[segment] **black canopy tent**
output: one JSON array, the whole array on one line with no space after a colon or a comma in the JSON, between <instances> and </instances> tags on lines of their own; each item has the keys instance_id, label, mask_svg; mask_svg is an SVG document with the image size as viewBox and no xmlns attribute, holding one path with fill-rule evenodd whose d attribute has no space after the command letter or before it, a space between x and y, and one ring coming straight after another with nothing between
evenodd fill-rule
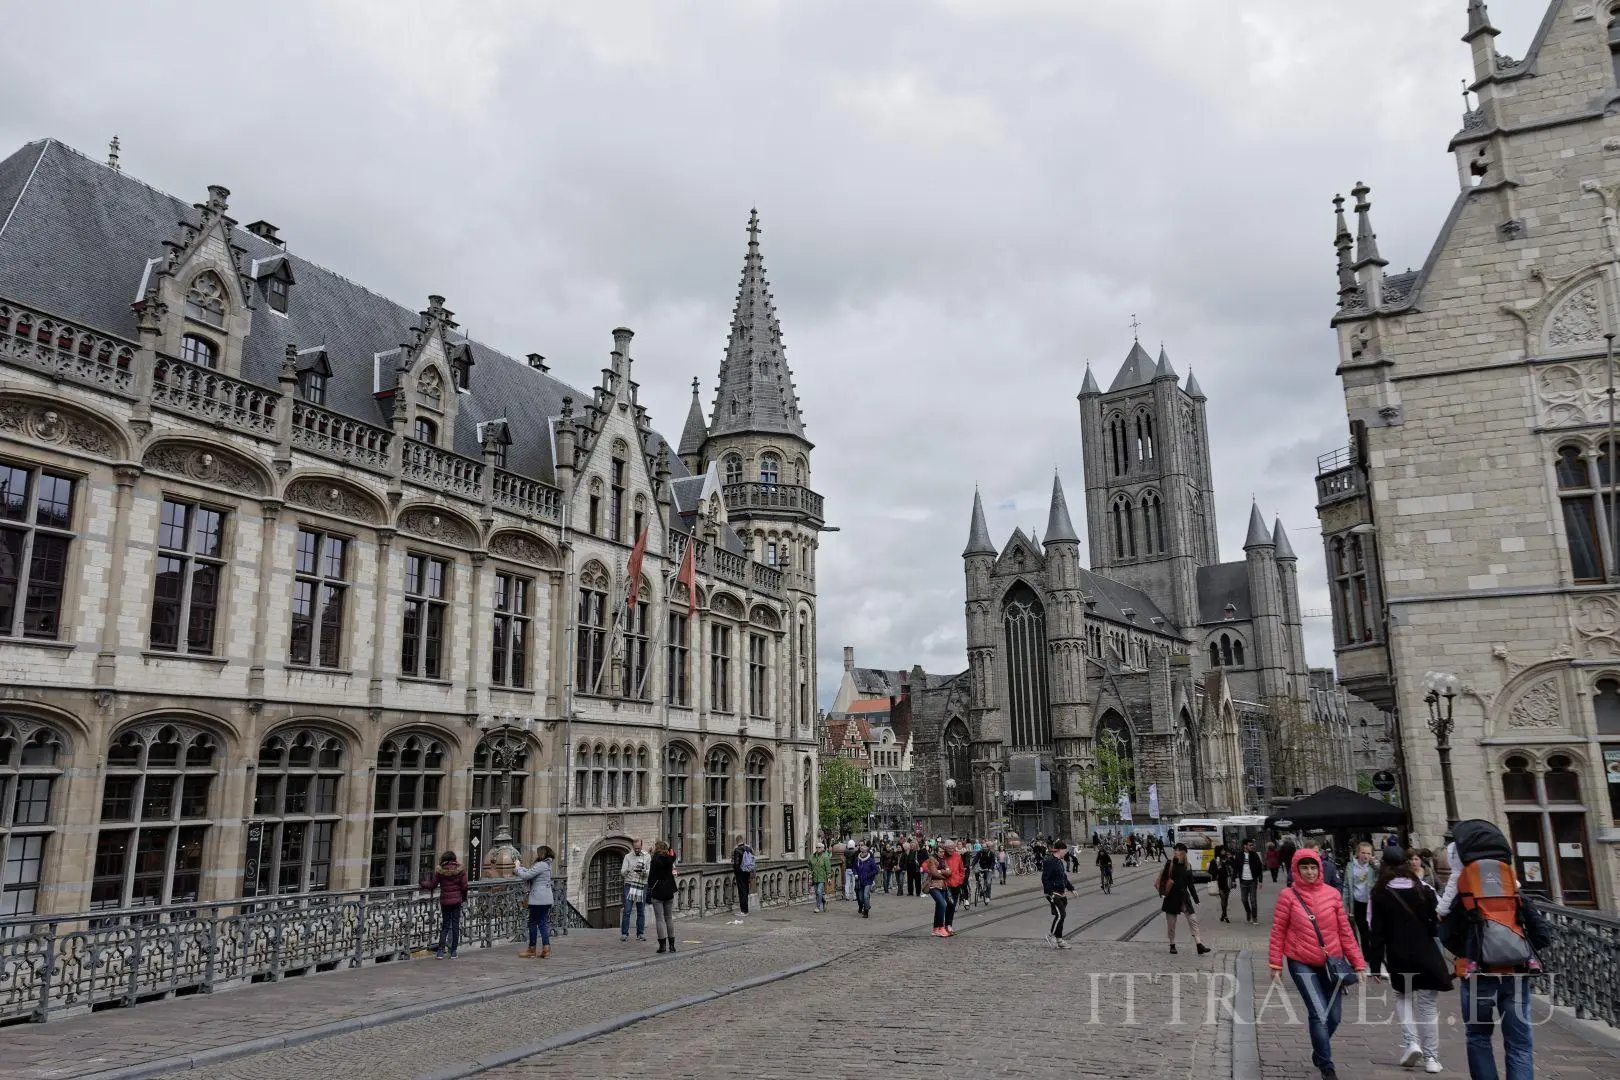
<instances>
[{"instance_id":1,"label":"black canopy tent","mask_svg":"<svg viewBox=\"0 0 1620 1080\"><path fill-rule=\"evenodd\" d=\"M1266 819L1264 827L1304 831L1320 829L1326 831L1349 829L1399 828L1404 822L1404 811L1399 807L1336 785L1331 785L1311 795L1301 798L1278 810Z\"/></svg>"}]
</instances>

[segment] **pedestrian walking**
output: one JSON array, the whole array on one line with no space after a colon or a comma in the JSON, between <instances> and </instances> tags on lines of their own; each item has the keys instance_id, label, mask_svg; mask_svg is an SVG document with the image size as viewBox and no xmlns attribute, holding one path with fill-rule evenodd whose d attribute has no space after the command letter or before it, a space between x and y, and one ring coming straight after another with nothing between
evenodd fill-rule
<instances>
[{"instance_id":1,"label":"pedestrian walking","mask_svg":"<svg viewBox=\"0 0 1620 1080\"><path fill-rule=\"evenodd\" d=\"M1274 842L1267 842L1264 858L1265 866L1269 873L1273 883L1277 882L1281 863L1280 856L1277 846Z\"/></svg>"},{"instance_id":2,"label":"pedestrian walking","mask_svg":"<svg viewBox=\"0 0 1620 1080\"><path fill-rule=\"evenodd\" d=\"M1245 839L1239 854L1239 890L1245 913L1247 922L1258 923L1258 889L1264 869L1260 854L1256 851L1254 839Z\"/></svg>"},{"instance_id":3,"label":"pedestrian walking","mask_svg":"<svg viewBox=\"0 0 1620 1080\"><path fill-rule=\"evenodd\" d=\"M1332 1056L1331 1039L1341 1020L1344 987L1355 977L1347 972L1366 973L1367 967L1349 923L1340 894L1322 880L1320 854L1312 848L1296 849L1289 868L1293 884L1281 891L1274 910L1268 955L1273 980L1278 980L1286 969L1306 1005L1313 1063L1324 1080L1337 1080Z\"/></svg>"},{"instance_id":4,"label":"pedestrian walking","mask_svg":"<svg viewBox=\"0 0 1620 1080\"><path fill-rule=\"evenodd\" d=\"M527 900L528 912L528 946L518 956L528 958L545 958L550 956L550 915L554 902L552 880L554 853L547 844L536 847L534 864L526 869L519 861L514 864L514 874L518 879L530 882ZM537 937L541 949L536 953Z\"/></svg>"},{"instance_id":5,"label":"pedestrian walking","mask_svg":"<svg viewBox=\"0 0 1620 1080\"><path fill-rule=\"evenodd\" d=\"M857 846L852 838L844 841L841 899L847 901L853 901L855 897L855 884L854 863L856 858Z\"/></svg>"},{"instance_id":6,"label":"pedestrian walking","mask_svg":"<svg viewBox=\"0 0 1620 1080\"><path fill-rule=\"evenodd\" d=\"M1043 860L1041 874L1042 889L1052 914L1052 920L1046 940L1057 948L1068 949L1064 936L1064 924L1068 902L1067 897L1075 892L1067 871L1068 850L1063 840L1055 840L1049 855Z\"/></svg>"},{"instance_id":7,"label":"pedestrian walking","mask_svg":"<svg viewBox=\"0 0 1620 1080\"><path fill-rule=\"evenodd\" d=\"M1283 840L1278 846L1277 851L1278 862L1283 872L1283 880L1286 885L1293 885L1292 870L1293 857L1298 848L1292 839L1288 838ZM1318 867L1320 876L1320 862L1318 858Z\"/></svg>"},{"instance_id":8,"label":"pedestrian walking","mask_svg":"<svg viewBox=\"0 0 1620 1080\"><path fill-rule=\"evenodd\" d=\"M831 858L822 843L817 842L809 861L814 903L813 913L822 914L826 909L826 886L832 874Z\"/></svg>"},{"instance_id":9,"label":"pedestrian walking","mask_svg":"<svg viewBox=\"0 0 1620 1080\"><path fill-rule=\"evenodd\" d=\"M1220 922L1229 923L1229 899L1235 885L1238 870L1236 858L1222 845L1217 845L1212 857L1211 874L1216 883L1221 906Z\"/></svg>"},{"instance_id":10,"label":"pedestrian walking","mask_svg":"<svg viewBox=\"0 0 1620 1080\"><path fill-rule=\"evenodd\" d=\"M1379 867L1374 864L1372 846L1369 842L1358 843L1346 877L1347 908L1351 917L1352 926L1364 955L1367 953L1367 938L1371 892L1379 876Z\"/></svg>"},{"instance_id":11,"label":"pedestrian walking","mask_svg":"<svg viewBox=\"0 0 1620 1080\"><path fill-rule=\"evenodd\" d=\"M900 858L900 871L905 883L905 895L912 897L925 895L921 870L922 856L916 845L908 841L903 846Z\"/></svg>"},{"instance_id":12,"label":"pedestrian walking","mask_svg":"<svg viewBox=\"0 0 1620 1080\"><path fill-rule=\"evenodd\" d=\"M859 847L854 867L856 879L856 894L859 914L864 918L870 918L872 887L880 871L880 864L874 853L863 844Z\"/></svg>"},{"instance_id":13,"label":"pedestrian walking","mask_svg":"<svg viewBox=\"0 0 1620 1080\"><path fill-rule=\"evenodd\" d=\"M963 899L967 876L967 868L962 855L957 849L955 844L949 841L944 844L945 860L949 873L947 884L951 894L950 917L947 921L947 928L954 933L954 916Z\"/></svg>"},{"instance_id":14,"label":"pedestrian walking","mask_svg":"<svg viewBox=\"0 0 1620 1080\"><path fill-rule=\"evenodd\" d=\"M633 838L631 851L625 855L621 861L622 897L621 930L621 942L628 942L632 911L635 918L636 941L645 942L646 902L646 889L650 867L650 856L642 850L642 840Z\"/></svg>"},{"instance_id":15,"label":"pedestrian walking","mask_svg":"<svg viewBox=\"0 0 1620 1080\"><path fill-rule=\"evenodd\" d=\"M673 903L676 893L675 867L678 859L669 843L661 839L656 841L650 861L646 888L647 900L653 910L655 929L659 943L657 953L676 953L676 944L673 929Z\"/></svg>"},{"instance_id":16,"label":"pedestrian walking","mask_svg":"<svg viewBox=\"0 0 1620 1080\"><path fill-rule=\"evenodd\" d=\"M1008 867L1009 857L1004 845L999 845L996 854L996 865L999 877L999 884L1005 885L1007 881Z\"/></svg>"},{"instance_id":17,"label":"pedestrian walking","mask_svg":"<svg viewBox=\"0 0 1620 1080\"><path fill-rule=\"evenodd\" d=\"M1106 848L1099 844L1095 861L1100 873L1100 885L1103 893L1111 893L1113 881L1113 868L1112 857Z\"/></svg>"},{"instance_id":18,"label":"pedestrian walking","mask_svg":"<svg viewBox=\"0 0 1620 1080\"><path fill-rule=\"evenodd\" d=\"M743 837L739 836L732 853L731 860L738 900L738 918L731 921L735 924L743 922L749 914L749 898L752 878L757 864L756 855Z\"/></svg>"},{"instance_id":19,"label":"pedestrian walking","mask_svg":"<svg viewBox=\"0 0 1620 1080\"><path fill-rule=\"evenodd\" d=\"M1399 1060L1403 1067L1412 1068L1421 1061L1425 1072L1433 1074L1443 1071L1439 1059L1438 992L1451 989L1454 979L1435 940L1440 925L1436 912L1438 898L1433 889L1416 877L1400 849L1386 849L1377 881L1369 891L1365 958L1375 978L1382 967L1396 995L1405 1046Z\"/></svg>"},{"instance_id":20,"label":"pedestrian walking","mask_svg":"<svg viewBox=\"0 0 1620 1080\"><path fill-rule=\"evenodd\" d=\"M1158 877L1158 892L1163 897L1161 909L1166 916L1169 949L1172 954L1178 952L1175 941L1177 917L1184 918L1195 941L1197 953L1201 955L1212 951L1202 942L1196 910L1199 899L1188 858L1188 850L1186 844L1176 843L1172 859L1165 863Z\"/></svg>"},{"instance_id":21,"label":"pedestrian walking","mask_svg":"<svg viewBox=\"0 0 1620 1080\"><path fill-rule=\"evenodd\" d=\"M935 850L926 857L923 868L928 894L935 904L935 911L932 934L944 938L952 935L948 925L954 914L954 904L951 898L948 883L950 873L943 851Z\"/></svg>"},{"instance_id":22,"label":"pedestrian walking","mask_svg":"<svg viewBox=\"0 0 1620 1080\"><path fill-rule=\"evenodd\" d=\"M441 931L435 953L436 958L445 958L447 948L450 959L457 957L462 910L468 891L468 875L453 851L445 851L440 857L438 869L420 884L425 890L439 889L441 909Z\"/></svg>"},{"instance_id":23,"label":"pedestrian walking","mask_svg":"<svg viewBox=\"0 0 1620 1080\"><path fill-rule=\"evenodd\" d=\"M892 844L884 844L881 852L880 861L883 883L883 890L886 895L890 892L891 880L895 878L898 867L898 855Z\"/></svg>"}]
</instances>

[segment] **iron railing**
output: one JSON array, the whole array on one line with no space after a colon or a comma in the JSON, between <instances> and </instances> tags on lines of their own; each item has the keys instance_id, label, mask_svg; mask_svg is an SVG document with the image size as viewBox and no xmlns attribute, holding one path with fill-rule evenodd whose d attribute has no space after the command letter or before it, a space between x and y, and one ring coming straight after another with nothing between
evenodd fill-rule
<instances>
[{"instance_id":1,"label":"iron railing","mask_svg":"<svg viewBox=\"0 0 1620 1080\"><path fill-rule=\"evenodd\" d=\"M170 995L212 991L237 985L402 959L439 941L440 915L436 897L415 887L241 899L226 902L123 909L0 920L0 1023L22 1019L39 1021L100 1006L129 1005ZM474 882L463 910L461 941L465 947L487 947L527 934L527 883L513 880ZM567 903L565 882L554 882L553 924L560 932L583 923Z\"/></svg>"},{"instance_id":2,"label":"iron railing","mask_svg":"<svg viewBox=\"0 0 1620 1080\"><path fill-rule=\"evenodd\" d=\"M1583 1019L1601 1020L1614 1027L1620 1027L1620 980L1615 975L1620 969L1620 918L1536 901L1537 906L1547 921L1553 941L1541 956L1549 973L1541 978L1539 989L1550 996L1554 1004L1570 1007Z\"/></svg>"}]
</instances>

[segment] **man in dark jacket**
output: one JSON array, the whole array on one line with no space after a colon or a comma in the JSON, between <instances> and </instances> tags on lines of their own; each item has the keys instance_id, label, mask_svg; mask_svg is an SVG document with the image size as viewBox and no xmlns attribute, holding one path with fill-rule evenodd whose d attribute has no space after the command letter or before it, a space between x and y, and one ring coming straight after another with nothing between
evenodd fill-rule
<instances>
[{"instance_id":1,"label":"man in dark jacket","mask_svg":"<svg viewBox=\"0 0 1620 1080\"><path fill-rule=\"evenodd\" d=\"M1066 845L1062 840L1055 840L1050 852L1042 861L1041 876L1042 888L1052 912L1052 922L1046 939L1057 948L1067 949L1063 930L1067 904L1067 896L1075 891L1065 869Z\"/></svg>"},{"instance_id":2,"label":"man in dark jacket","mask_svg":"<svg viewBox=\"0 0 1620 1080\"><path fill-rule=\"evenodd\" d=\"M899 866L905 883L904 894L913 897L922 895L921 868L921 858L915 844L906 841L900 856Z\"/></svg>"},{"instance_id":3,"label":"man in dark jacket","mask_svg":"<svg viewBox=\"0 0 1620 1080\"><path fill-rule=\"evenodd\" d=\"M1253 838L1244 840L1239 856L1238 884L1247 922L1258 923L1258 901L1257 892L1264 869L1263 860L1255 846Z\"/></svg>"}]
</instances>

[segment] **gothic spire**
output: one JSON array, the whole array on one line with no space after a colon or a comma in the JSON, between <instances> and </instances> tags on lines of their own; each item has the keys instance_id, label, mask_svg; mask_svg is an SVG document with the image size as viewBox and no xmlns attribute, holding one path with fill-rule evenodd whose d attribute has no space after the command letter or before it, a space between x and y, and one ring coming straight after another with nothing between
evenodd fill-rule
<instances>
[{"instance_id":1,"label":"gothic spire","mask_svg":"<svg viewBox=\"0 0 1620 1080\"><path fill-rule=\"evenodd\" d=\"M1130 351L1111 385L1109 393L1132 388L1150 383L1154 377L1155 363L1142 347L1139 341L1134 341Z\"/></svg>"},{"instance_id":2,"label":"gothic spire","mask_svg":"<svg viewBox=\"0 0 1620 1080\"><path fill-rule=\"evenodd\" d=\"M1154 376L1155 380L1162 378L1179 379L1171 365L1165 349L1162 343Z\"/></svg>"},{"instance_id":3,"label":"gothic spire","mask_svg":"<svg viewBox=\"0 0 1620 1080\"><path fill-rule=\"evenodd\" d=\"M699 395L700 380L694 376L692 384L692 399L688 415L677 452L680 456L699 455L707 435L707 428Z\"/></svg>"},{"instance_id":4,"label":"gothic spire","mask_svg":"<svg viewBox=\"0 0 1620 1080\"><path fill-rule=\"evenodd\" d=\"M969 539L963 554L964 558L977 555L988 555L993 557L998 553L991 541L983 509L981 496L976 488L974 499Z\"/></svg>"},{"instance_id":5,"label":"gothic spire","mask_svg":"<svg viewBox=\"0 0 1620 1080\"><path fill-rule=\"evenodd\" d=\"M1344 195L1336 194L1332 201L1335 207L1336 223L1336 231L1334 245L1337 255L1337 270L1341 305L1356 292L1358 285L1352 254L1353 239L1344 214Z\"/></svg>"},{"instance_id":6,"label":"gothic spire","mask_svg":"<svg viewBox=\"0 0 1620 1080\"><path fill-rule=\"evenodd\" d=\"M1357 201L1355 208L1358 220L1356 242L1355 262L1354 266L1358 269L1370 265L1385 266L1388 261L1381 258L1378 250L1376 236L1370 222L1370 203L1367 199L1371 189L1362 182L1358 182L1351 192Z\"/></svg>"},{"instance_id":7,"label":"gothic spire","mask_svg":"<svg viewBox=\"0 0 1620 1080\"><path fill-rule=\"evenodd\" d=\"M1192 398L1200 401L1207 400L1196 379L1195 373L1190 367L1188 381L1185 388L1185 392Z\"/></svg>"},{"instance_id":8,"label":"gothic spire","mask_svg":"<svg viewBox=\"0 0 1620 1080\"><path fill-rule=\"evenodd\" d=\"M712 415L711 436L739 433L780 433L804 439L803 423L762 258L759 241L760 228L757 210L751 210L748 228L749 240Z\"/></svg>"},{"instance_id":9,"label":"gothic spire","mask_svg":"<svg viewBox=\"0 0 1620 1080\"><path fill-rule=\"evenodd\" d=\"M1079 543L1079 538L1072 523L1059 476L1055 472L1047 530L1046 542L1048 546L1054 543Z\"/></svg>"},{"instance_id":10,"label":"gothic spire","mask_svg":"<svg viewBox=\"0 0 1620 1080\"><path fill-rule=\"evenodd\" d=\"M1251 515L1246 539L1244 545L1244 551L1256 548L1271 548L1275 546L1271 530L1267 529L1257 505L1251 503Z\"/></svg>"},{"instance_id":11,"label":"gothic spire","mask_svg":"<svg viewBox=\"0 0 1620 1080\"><path fill-rule=\"evenodd\" d=\"M1272 536L1276 559L1280 561L1297 561L1297 557L1288 540L1286 531L1278 517L1275 521Z\"/></svg>"},{"instance_id":12,"label":"gothic spire","mask_svg":"<svg viewBox=\"0 0 1620 1080\"><path fill-rule=\"evenodd\" d=\"M1100 396L1100 390L1094 376L1088 360L1086 367L1085 376L1079 397L1094 396Z\"/></svg>"}]
</instances>

